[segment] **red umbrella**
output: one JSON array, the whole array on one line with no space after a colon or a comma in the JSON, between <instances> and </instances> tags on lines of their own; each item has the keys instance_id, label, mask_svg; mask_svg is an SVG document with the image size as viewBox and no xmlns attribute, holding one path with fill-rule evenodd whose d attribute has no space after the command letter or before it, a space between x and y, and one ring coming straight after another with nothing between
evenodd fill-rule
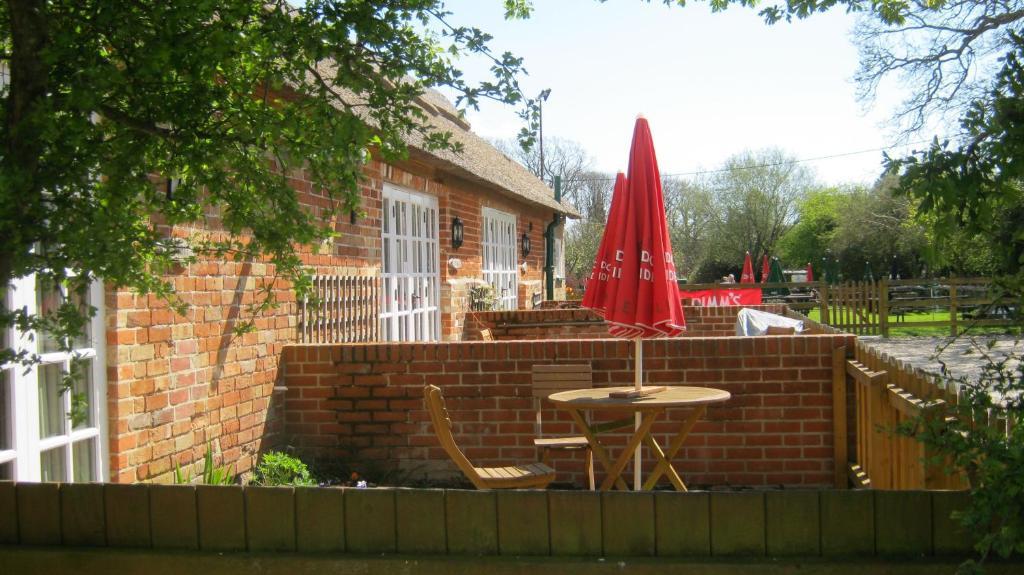
<instances>
[{"instance_id":1,"label":"red umbrella","mask_svg":"<svg viewBox=\"0 0 1024 575\"><path fill-rule=\"evenodd\" d=\"M761 283L766 283L770 274L770 267L768 255L764 254L762 262L761 279Z\"/></svg>"},{"instance_id":2,"label":"red umbrella","mask_svg":"<svg viewBox=\"0 0 1024 575\"><path fill-rule=\"evenodd\" d=\"M806 277L805 281L808 282L813 282L814 280L813 269L812 265L809 261L806 267Z\"/></svg>"},{"instance_id":3,"label":"red umbrella","mask_svg":"<svg viewBox=\"0 0 1024 575\"><path fill-rule=\"evenodd\" d=\"M591 308L602 317L606 317L607 310L605 297L609 282L617 273L618 266L615 257L615 238L619 232L618 225L624 222L621 212L622 200L625 194L626 179L623 173L619 172L616 177L606 228L597 252L591 274L588 280L581 307Z\"/></svg>"},{"instance_id":4,"label":"red umbrella","mask_svg":"<svg viewBox=\"0 0 1024 575\"><path fill-rule=\"evenodd\" d=\"M612 325L609 332L617 336L635 338L679 335L686 328L680 300L671 246L666 222L661 182L649 126L645 118L639 117L636 122L622 204L617 216L623 219L618 222L610 221L606 234L613 230L618 277L613 277L608 283L603 295L606 312L605 317ZM639 389L639 364L636 383Z\"/></svg>"},{"instance_id":5,"label":"red umbrella","mask_svg":"<svg viewBox=\"0 0 1024 575\"><path fill-rule=\"evenodd\" d=\"M609 332L616 336L633 338L635 342L635 393L642 394L642 337L679 336L686 327L681 305L671 245L667 228L661 182L649 126L645 118L639 117L636 121L625 185L616 189L616 196L622 195L617 210L614 196L602 244L602 251L607 240L611 246L612 260L607 281L602 288L600 274L588 280L587 292L596 287L598 296L582 304L599 312L611 325ZM635 458L635 485L639 488L639 452Z\"/></svg>"},{"instance_id":6,"label":"red umbrella","mask_svg":"<svg viewBox=\"0 0 1024 575\"><path fill-rule=\"evenodd\" d=\"M752 267L752 259L749 251L746 251L740 283L755 283L754 273Z\"/></svg>"}]
</instances>

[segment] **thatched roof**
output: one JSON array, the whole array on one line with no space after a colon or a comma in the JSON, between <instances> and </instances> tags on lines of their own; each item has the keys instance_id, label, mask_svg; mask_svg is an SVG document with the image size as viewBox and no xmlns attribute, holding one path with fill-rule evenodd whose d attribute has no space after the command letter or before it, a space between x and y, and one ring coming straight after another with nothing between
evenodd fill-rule
<instances>
[{"instance_id":1,"label":"thatched roof","mask_svg":"<svg viewBox=\"0 0 1024 575\"><path fill-rule=\"evenodd\" d=\"M440 163L442 168L468 180L476 182L500 194L553 210L575 218L580 217L577 211L564 202L560 204L554 200L554 190L524 167L472 132L469 125L444 95L429 89L417 102L430 117L431 123L439 129L452 133L452 141L462 144L462 151L438 150L428 151L424 149L422 135L414 134L407 138L411 155L435 163Z\"/></svg>"}]
</instances>

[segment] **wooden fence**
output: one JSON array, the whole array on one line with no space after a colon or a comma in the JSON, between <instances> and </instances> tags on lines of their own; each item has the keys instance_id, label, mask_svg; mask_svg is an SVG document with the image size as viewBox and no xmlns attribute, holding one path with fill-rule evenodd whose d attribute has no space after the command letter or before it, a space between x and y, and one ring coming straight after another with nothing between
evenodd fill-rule
<instances>
[{"instance_id":1,"label":"wooden fence","mask_svg":"<svg viewBox=\"0 0 1024 575\"><path fill-rule=\"evenodd\" d=\"M831 285L824 282L805 282L750 284L684 284L680 289L699 290L727 287L737 289L754 287L763 289L765 303L778 302L785 303L789 308L805 314L817 309L820 323L857 335L881 335L887 338L893 329L903 327L946 327L953 337L968 327L983 326L1014 326L1020 302L1015 302L1001 294L988 278L965 278L890 280L884 278L875 282L849 282ZM923 321L907 321L907 313L930 311L948 314L948 318Z\"/></svg>"},{"instance_id":2,"label":"wooden fence","mask_svg":"<svg viewBox=\"0 0 1024 575\"><path fill-rule=\"evenodd\" d=\"M379 340L380 278L375 276L355 275L335 276L313 276L313 296L301 303L298 328L300 343L332 343L369 342Z\"/></svg>"},{"instance_id":3,"label":"wooden fence","mask_svg":"<svg viewBox=\"0 0 1024 575\"><path fill-rule=\"evenodd\" d=\"M937 462L933 454L917 439L894 432L899 426L920 416L937 417L946 415L948 404L957 404L957 388L951 383L879 352L858 341L852 359L846 359L844 350L836 350L837 356L833 363L838 372L839 385L834 391L834 397L842 399L841 411L845 411L845 398L852 395L854 403L853 413L855 422L853 456L847 471L854 486L896 490L915 489L961 489L967 487L966 479L960 474L947 474L948 462ZM837 445L842 443L839 438L846 436L845 428L836 431ZM853 393L849 395L847 386L853 386Z\"/></svg>"}]
</instances>

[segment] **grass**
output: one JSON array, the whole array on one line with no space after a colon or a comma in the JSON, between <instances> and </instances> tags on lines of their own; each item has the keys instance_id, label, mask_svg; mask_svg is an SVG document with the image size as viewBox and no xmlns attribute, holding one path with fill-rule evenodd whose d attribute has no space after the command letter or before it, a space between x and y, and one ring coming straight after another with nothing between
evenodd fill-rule
<instances>
[{"instance_id":1,"label":"grass","mask_svg":"<svg viewBox=\"0 0 1024 575\"><path fill-rule=\"evenodd\" d=\"M926 336L935 337L950 336L950 330L949 326L915 326L914 323L941 322L950 322L950 315L949 310L924 310L922 311L906 312L898 322L894 316L890 315L889 333L890 337L922 337ZM967 327L970 334L1021 334L1021 328L1017 326L971 326L971 319L964 319L962 314L958 314L958 326L962 334ZM820 310L815 308L805 311L806 315L813 321L820 322Z\"/></svg>"}]
</instances>

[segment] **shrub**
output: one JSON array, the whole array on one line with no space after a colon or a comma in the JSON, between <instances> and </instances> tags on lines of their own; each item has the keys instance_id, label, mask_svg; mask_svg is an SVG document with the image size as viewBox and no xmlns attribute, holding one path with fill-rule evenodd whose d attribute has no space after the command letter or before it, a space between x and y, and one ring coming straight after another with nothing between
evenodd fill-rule
<instances>
[{"instance_id":1,"label":"shrub","mask_svg":"<svg viewBox=\"0 0 1024 575\"><path fill-rule=\"evenodd\" d=\"M316 485L316 481L311 476L306 464L299 459L282 452L271 451L264 454L255 471L255 476L251 484L262 486L309 486Z\"/></svg>"}]
</instances>

